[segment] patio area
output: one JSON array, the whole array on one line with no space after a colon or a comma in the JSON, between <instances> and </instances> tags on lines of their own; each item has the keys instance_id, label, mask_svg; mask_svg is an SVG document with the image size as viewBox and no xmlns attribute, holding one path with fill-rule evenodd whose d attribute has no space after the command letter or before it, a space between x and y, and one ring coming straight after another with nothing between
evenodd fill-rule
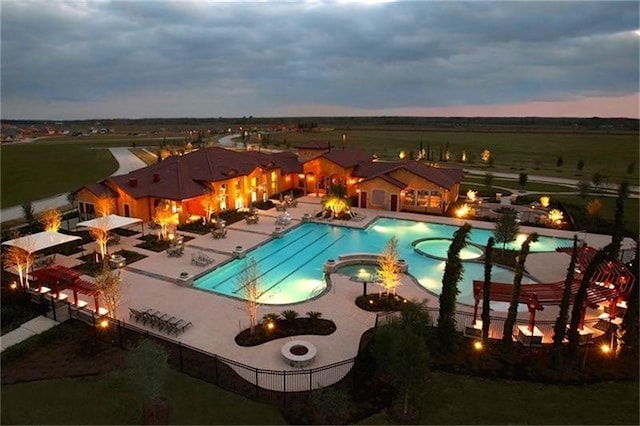
<instances>
[{"instance_id":1,"label":"patio area","mask_svg":"<svg viewBox=\"0 0 640 426\"><path fill-rule=\"evenodd\" d=\"M156 252L138 247L140 234L121 236L120 241L108 247L111 253L127 249L147 257L120 269L122 284L122 296L119 309L114 318L154 332L152 326L130 320L130 308L136 310L151 308L193 324L171 338L188 345L261 369L288 370L297 369L284 362L281 352L282 339L251 347L240 347L234 341L235 336L249 325L245 302L205 291L178 285L180 275L197 278L233 258L238 247L248 250L271 239L282 211L274 207L267 211L260 211L258 223L248 223L243 220L226 226L226 238L214 238L211 233L202 235L180 231L178 233L191 238L184 243L183 256L169 257L165 251ZM298 336L316 347L317 351L312 367L318 367L349 359L356 355L361 334L375 325L376 314L358 309L353 302L362 292L362 286L344 275L330 274L331 288L321 297L301 303L285 306L259 306L258 319L268 313L279 313L285 309L294 309L303 317L310 311L322 312L322 318L335 322L337 330L329 336L304 335ZM527 269L532 276L546 282L563 280L570 257L563 253L532 253L527 260ZM364 228L378 216L430 221L459 226L465 221L451 218L361 209L356 209L364 221L331 221L336 225ZM315 214L321 211L320 198L312 195L298 199L297 206L286 209L291 217L291 227L302 221L315 220ZM398 294L408 299L426 300L429 307L438 308L438 296L428 292L409 275L402 274ZM601 235L579 234L591 247L602 247L610 241L610 237ZM80 263L80 255L68 256L58 255L55 262L68 267ZM555 320L559 309L549 307L538 314L538 320ZM192 255L203 252L214 261L206 266L192 262ZM571 239L574 233L557 230L543 230L544 234ZM492 229L493 223L470 221L474 227ZM473 313L473 306L458 304L458 311ZM95 242L83 246L85 253L94 252ZM589 309L587 318L595 318L603 312ZM519 312L519 319L526 321L528 312ZM534 228L521 227L523 232L542 231Z\"/></svg>"}]
</instances>

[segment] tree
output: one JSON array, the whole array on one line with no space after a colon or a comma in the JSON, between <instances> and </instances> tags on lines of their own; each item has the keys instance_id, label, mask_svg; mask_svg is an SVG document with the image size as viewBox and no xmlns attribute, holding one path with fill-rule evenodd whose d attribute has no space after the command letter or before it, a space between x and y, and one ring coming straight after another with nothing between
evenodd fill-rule
<instances>
[{"instance_id":1,"label":"tree","mask_svg":"<svg viewBox=\"0 0 640 426\"><path fill-rule=\"evenodd\" d=\"M584 167L585 164L583 160L581 159L580 159L577 164L577 166L576 166L578 171L582 171Z\"/></svg>"},{"instance_id":2,"label":"tree","mask_svg":"<svg viewBox=\"0 0 640 426\"><path fill-rule=\"evenodd\" d=\"M40 222L43 226L46 231L51 231L56 232L60 229L61 223L62 218L60 212L56 209L51 207L46 209L41 213L40 218Z\"/></svg>"},{"instance_id":3,"label":"tree","mask_svg":"<svg viewBox=\"0 0 640 426\"><path fill-rule=\"evenodd\" d=\"M527 237L521 246L516 265L513 284L512 296L506 319L505 321L502 340L505 351L510 351L513 343L512 335L516 320L517 312L519 301L522 277L523 277L525 261L529 253L530 244L538 240L538 234L534 232Z\"/></svg>"},{"instance_id":4,"label":"tree","mask_svg":"<svg viewBox=\"0 0 640 426\"><path fill-rule=\"evenodd\" d=\"M10 245L3 249L2 256L6 268L14 267L18 275L20 286L24 289L29 289L29 283L27 274L34 260L34 257L32 253L35 246L35 243L31 237L27 236L21 240L21 242L19 246ZM11 238L12 239L20 238L20 234L16 232L13 232Z\"/></svg>"},{"instance_id":5,"label":"tree","mask_svg":"<svg viewBox=\"0 0 640 426\"><path fill-rule=\"evenodd\" d=\"M259 273L257 261L252 257L246 259L244 267L239 275L237 279L238 288L245 300L245 306L249 317L250 335L255 335L255 328L257 324L257 312L260 304L259 299L262 294L262 290L259 281Z\"/></svg>"},{"instance_id":6,"label":"tree","mask_svg":"<svg viewBox=\"0 0 640 426\"><path fill-rule=\"evenodd\" d=\"M205 223L209 223L218 205L218 198L214 191L212 187L208 187L201 200L201 204L205 212L205 220L204 218Z\"/></svg>"},{"instance_id":7,"label":"tree","mask_svg":"<svg viewBox=\"0 0 640 426\"><path fill-rule=\"evenodd\" d=\"M107 219L103 217L98 218L94 227L90 228L90 234L95 240L102 259L104 261L106 257L107 252L108 232L109 229Z\"/></svg>"},{"instance_id":8,"label":"tree","mask_svg":"<svg viewBox=\"0 0 640 426\"><path fill-rule=\"evenodd\" d=\"M588 287L590 286L591 280L599 265L607 259L610 258L611 244L598 251L597 251L583 273L579 288L575 296L571 314L570 325L567 333L569 344L568 342L567 354L571 359L577 355L579 343L579 334L578 329L582 321L583 308L586 301Z\"/></svg>"},{"instance_id":9,"label":"tree","mask_svg":"<svg viewBox=\"0 0 640 426\"><path fill-rule=\"evenodd\" d=\"M172 210L168 202L165 201L158 204L155 210L154 221L160 225L161 229L161 239L165 240L168 235L168 226L171 224L176 222L175 214Z\"/></svg>"},{"instance_id":10,"label":"tree","mask_svg":"<svg viewBox=\"0 0 640 426\"><path fill-rule=\"evenodd\" d=\"M423 308L424 304L411 303L403 307L400 318L394 318L387 324L377 328L374 340L374 352L377 364L387 379L398 388L402 395L403 411L405 415L408 411L410 397L419 393L423 390L429 371L429 351L424 339L430 323L429 316Z\"/></svg>"},{"instance_id":11,"label":"tree","mask_svg":"<svg viewBox=\"0 0 640 426\"><path fill-rule=\"evenodd\" d=\"M528 179L528 177L527 173L522 172L520 173L519 174L519 185L522 189L523 188L526 186Z\"/></svg>"},{"instance_id":12,"label":"tree","mask_svg":"<svg viewBox=\"0 0 640 426\"><path fill-rule=\"evenodd\" d=\"M601 173L597 172L593 174L592 181L592 182L595 187L598 188L603 182L603 177Z\"/></svg>"},{"instance_id":13,"label":"tree","mask_svg":"<svg viewBox=\"0 0 640 426\"><path fill-rule=\"evenodd\" d=\"M456 298L460 291L457 287L457 283L461 279L464 268L459 256L460 251L467 245L467 237L471 229L471 224L465 223L454 233L454 237L447 254L447 259L442 281L442 289L439 299L438 338L443 350L450 353L455 350L455 335L456 329L455 310Z\"/></svg>"},{"instance_id":14,"label":"tree","mask_svg":"<svg viewBox=\"0 0 640 426\"><path fill-rule=\"evenodd\" d=\"M387 242L383 251L379 257L378 255L378 262L379 266L378 271L379 282L377 282L380 286L384 288L387 297L391 291L395 292L396 288L400 285L399 278L400 269L397 264L399 255L398 254L398 239L394 236Z\"/></svg>"},{"instance_id":15,"label":"tree","mask_svg":"<svg viewBox=\"0 0 640 426\"><path fill-rule=\"evenodd\" d=\"M482 318L482 338L484 342L487 342L489 337L490 319L490 285L491 281L492 259L493 249L495 242L495 238L491 237L488 240L485 250L484 278L483 289L483 306L481 318Z\"/></svg>"},{"instance_id":16,"label":"tree","mask_svg":"<svg viewBox=\"0 0 640 426\"><path fill-rule=\"evenodd\" d=\"M484 184L487 190L490 191L492 188L494 180L494 177L492 173L485 173L484 178L483 177Z\"/></svg>"},{"instance_id":17,"label":"tree","mask_svg":"<svg viewBox=\"0 0 640 426\"><path fill-rule=\"evenodd\" d=\"M143 424L166 424L157 420L161 417L160 406L160 398L164 389L167 375L169 369L167 352L160 346L152 341L142 337L138 342L130 351L127 358L128 370L128 374L133 385L137 390L143 401L143 410L144 420ZM168 412L166 414L168 418Z\"/></svg>"},{"instance_id":18,"label":"tree","mask_svg":"<svg viewBox=\"0 0 640 426\"><path fill-rule=\"evenodd\" d=\"M519 230L519 225L517 221L517 212L513 209L507 208L503 208L496 222L495 222L493 235L497 243L502 243L502 250L506 250L506 244L515 240Z\"/></svg>"},{"instance_id":19,"label":"tree","mask_svg":"<svg viewBox=\"0 0 640 426\"><path fill-rule=\"evenodd\" d=\"M578 239L576 235L574 235L572 254L565 280L563 294L560 307L560 311L554 325L554 332L552 348L552 366L557 369L560 368L562 343L566 333L566 328L570 303L572 285L574 280L578 249Z\"/></svg>"},{"instance_id":20,"label":"tree","mask_svg":"<svg viewBox=\"0 0 640 426\"><path fill-rule=\"evenodd\" d=\"M563 157L562 156L558 156L556 162L556 166L558 167L562 167L564 163Z\"/></svg>"},{"instance_id":21,"label":"tree","mask_svg":"<svg viewBox=\"0 0 640 426\"><path fill-rule=\"evenodd\" d=\"M586 206L586 210L589 216L593 219L597 219L602 217L603 209L603 205L601 201L597 198L594 198L588 202Z\"/></svg>"},{"instance_id":22,"label":"tree","mask_svg":"<svg viewBox=\"0 0 640 426\"><path fill-rule=\"evenodd\" d=\"M95 277L95 281L96 285L101 292L105 305L110 317L116 318L118 308L121 301L121 284L120 271L112 271L106 261L103 265L102 270Z\"/></svg>"},{"instance_id":23,"label":"tree","mask_svg":"<svg viewBox=\"0 0 640 426\"><path fill-rule=\"evenodd\" d=\"M24 217L30 228L36 223L33 206L31 202L27 202L27 203L22 204L23 217Z\"/></svg>"},{"instance_id":24,"label":"tree","mask_svg":"<svg viewBox=\"0 0 640 426\"><path fill-rule=\"evenodd\" d=\"M579 191L579 196L582 198L586 198L590 192L591 190L591 186L589 182L584 181L580 181L577 185L578 193Z\"/></svg>"},{"instance_id":25,"label":"tree","mask_svg":"<svg viewBox=\"0 0 640 426\"><path fill-rule=\"evenodd\" d=\"M96 212L99 217L104 217L110 215L114 209L116 204L115 199L107 195L106 195L99 198L96 203L95 208Z\"/></svg>"}]
</instances>

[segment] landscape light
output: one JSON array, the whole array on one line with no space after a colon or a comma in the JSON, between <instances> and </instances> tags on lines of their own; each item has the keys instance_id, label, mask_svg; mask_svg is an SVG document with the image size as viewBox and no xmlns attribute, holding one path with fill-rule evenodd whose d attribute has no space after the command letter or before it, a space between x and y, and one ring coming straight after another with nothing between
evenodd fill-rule
<instances>
[{"instance_id":1,"label":"landscape light","mask_svg":"<svg viewBox=\"0 0 640 426\"><path fill-rule=\"evenodd\" d=\"M483 349L483 345L481 341L478 340L474 342L474 349L479 351Z\"/></svg>"}]
</instances>

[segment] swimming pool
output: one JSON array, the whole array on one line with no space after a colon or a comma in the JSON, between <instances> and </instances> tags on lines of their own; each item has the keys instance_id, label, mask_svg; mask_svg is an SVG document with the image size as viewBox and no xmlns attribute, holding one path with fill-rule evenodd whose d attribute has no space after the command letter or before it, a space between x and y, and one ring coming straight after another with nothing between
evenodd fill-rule
<instances>
[{"instance_id":1,"label":"swimming pool","mask_svg":"<svg viewBox=\"0 0 640 426\"><path fill-rule=\"evenodd\" d=\"M264 304L287 304L305 301L323 292L327 288L323 276L323 266L325 261L350 252L380 253L391 236L397 236L399 254L409 265L409 271L423 287L436 294L440 293L445 261L428 257L416 252L411 244L416 240L428 238L451 238L458 227L449 225L388 218L378 218L364 230L316 223L304 223L286 232L282 238L272 240L248 252L246 257L255 259L258 263L259 285L262 292L260 302ZM234 259L193 282L196 288L238 298L243 298L238 277L246 266L245 259ZM484 272L483 263L463 262L465 270L459 288L458 302L473 304L472 279L482 279ZM558 247L571 245L573 240L541 236L538 242L531 244L531 252L553 251ZM473 228L468 240L483 247L492 235L492 230ZM492 281L513 282L513 273L509 270L494 265L492 272ZM439 257L446 258L447 245L441 245ZM517 249L521 243L515 241L506 247ZM524 278L523 283L533 282Z\"/></svg>"}]
</instances>

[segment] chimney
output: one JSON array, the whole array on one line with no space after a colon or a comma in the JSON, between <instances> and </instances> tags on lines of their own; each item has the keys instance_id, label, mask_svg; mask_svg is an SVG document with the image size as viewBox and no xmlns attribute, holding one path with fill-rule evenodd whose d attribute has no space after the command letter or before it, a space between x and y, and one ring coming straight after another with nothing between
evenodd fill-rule
<instances>
[{"instance_id":1,"label":"chimney","mask_svg":"<svg viewBox=\"0 0 640 426\"><path fill-rule=\"evenodd\" d=\"M129 178L129 179L128 183L130 187L136 187L138 182L137 179L138 178Z\"/></svg>"},{"instance_id":2,"label":"chimney","mask_svg":"<svg viewBox=\"0 0 640 426\"><path fill-rule=\"evenodd\" d=\"M160 181L160 177L159 173L154 173L153 176L153 182L155 183Z\"/></svg>"}]
</instances>

